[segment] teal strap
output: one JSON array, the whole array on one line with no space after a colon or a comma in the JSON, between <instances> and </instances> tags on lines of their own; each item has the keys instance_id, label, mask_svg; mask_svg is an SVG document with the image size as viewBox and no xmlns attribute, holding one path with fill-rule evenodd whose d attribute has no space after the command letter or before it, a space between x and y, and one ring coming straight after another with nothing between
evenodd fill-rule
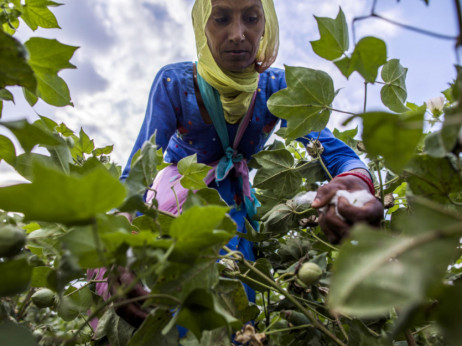
<instances>
[{"instance_id":1,"label":"teal strap","mask_svg":"<svg viewBox=\"0 0 462 346\"><path fill-rule=\"evenodd\" d=\"M197 73L197 80L200 92L204 102L207 111L211 118L218 135L222 144L223 148L225 152L229 146L229 138L223 110L222 105L218 91L215 89L201 77L199 73Z\"/></svg>"}]
</instances>

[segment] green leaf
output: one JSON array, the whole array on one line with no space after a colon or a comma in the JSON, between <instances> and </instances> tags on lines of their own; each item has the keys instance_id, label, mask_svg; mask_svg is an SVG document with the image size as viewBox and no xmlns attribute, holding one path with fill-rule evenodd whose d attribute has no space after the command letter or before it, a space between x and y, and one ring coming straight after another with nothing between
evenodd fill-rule
<instances>
[{"instance_id":1,"label":"green leaf","mask_svg":"<svg viewBox=\"0 0 462 346\"><path fill-rule=\"evenodd\" d=\"M205 188L195 191L189 190L186 199L182 206L182 210L185 211L195 205L204 206L210 205L227 206L226 202L222 199L217 190L212 188Z\"/></svg>"},{"instance_id":2,"label":"green leaf","mask_svg":"<svg viewBox=\"0 0 462 346\"><path fill-rule=\"evenodd\" d=\"M204 164L197 163L197 154L193 154L195 155L188 156L182 159L178 163L178 171L182 176L180 182L183 187L189 189L197 189L206 188L207 186L204 181L204 180L211 168L211 167Z\"/></svg>"},{"instance_id":3,"label":"green leaf","mask_svg":"<svg viewBox=\"0 0 462 346\"><path fill-rule=\"evenodd\" d=\"M33 124L28 123L27 120L17 120L19 121L0 122L0 126L1 125L9 129L16 137L23 148L26 152L30 152L36 145L51 146L60 145L58 144L64 143L64 141L50 132L46 131L39 127Z\"/></svg>"},{"instance_id":4,"label":"green leaf","mask_svg":"<svg viewBox=\"0 0 462 346\"><path fill-rule=\"evenodd\" d=\"M7 136L0 135L0 162L3 158L8 164L14 166L16 159L16 151L14 145L9 138L5 137Z\"/></svg>"},{"instance_id":5,"label":"green leaf","mask_svg":"<svg viewBox=\"0 0 462 346\"><path fill-rule=\"evenodd\" d=\"M8 101L12 101L14 104L14 98L10 91L6 89L2 88L0 88L0 100Z\"/></svg>"},{"instance_id":6,"label":"green leaf","mask_svg":"<svg viewBox=\"0 0 462 346\"><path fill-rule=\"evenodd\" d=\"M92 294L88 286L78 289L76 287L70 286L64 293L60 301L58 308L58 315L65 321L71 321L81 314L86 313L91 306L92 302Z\"/></svg>"},{"instance_id":7,"label":"green leaf","mask_svg":"<svg viewBox=\"0 0 462 346\"><path fill-rule=\"evenodd\" d=\"M203 207L195 206L186 211L179 217L173 221L170 227L170 236L176 240L175 250L171 257L177 260L188 261L202 253L203 255L205 249L218 249L229 241L234 234L233 230L237 230L235 224L232 230L220 227L230 207L212 206L207 206Z\"/></svg>"},{"instance_id":8,"label":"green leaf","mask_svg":"<svg viewBox=\"0 0 462 346\"><path fill-rule=\"evenodd\" d=\"M295 67L285 66L286 74L287 88L279 91L271 96L268 102L268 108L274 115L287 120L287 130L285 134L285 139L292 140L304 136L313 131L320 131L325 128L329 120L330 112L330 108L335 96L334 86L331 77L323 71L300 67Z\"/></svg>"},{"instance_id":9,"label":"green leaf","mask_svg":"<svg viewBox=\"0 0 462 346\"><path fill-rule=\"evenodd\" d=\"M347 78L354 72L354 68L350 68L351 64L351 58L347 57L343 58L343 59L335 61L334 63L339 69L343 75Z\"/></svg>"},{"instance_id":10,"label":"green leaf","mask_svg":"<svg viewBox=\"0 0 462 346\"><path fill-rule=\"evenodd\" d=\"M19 41L0 30L0 88L3 88L8 85L19 85L25 87L34 92L37 86L37 82L32 69L27 62L27 52L23 45Z\"/></svg>"},{"instance_id":11,"label":"green leaf","mask_svg":"<svg viewBox=\"0 0 462 346\"><path fill-rule=\"evenodd\" d=\"M391 311L392 307L398 307L402 310L413 305L424 301L429 291L442 284L443 277L447 267L453 257L453 253L458 241L458 237L453 235L444 237L441 230L423 233L417 237L398 236L372 229L365 225L360 225L355 228L342 247L333 268L333 273L328 305L334 312L357 317L378 317Z\"/></svg>"},{"instance_id":12,"label":"green leaf","mask_svg":"<svg viewBox=\"0 0 462 346\"><path fill-rule=\"evenodd\" d=\"M257 172L254 178L254 187L261 189L271 189L277 194L293 195L298 189L302 181L302 177L301 175L294 166L294 159L291 153L285 149L278 149L280 150L268 151L262 151L259 153L254 155L253 157L261 167Z\"/></svg>"},{"instance_id":13,"label":"green leaf","mask_svg":"<svg viewBox=\"0 0 462 346\"><path fill-rule=\"evenodd\" d=\"M162 331L172 317L172 313L168 311L160 309L157 309L150 313L141 326L136 331L127 346L158 346L156 345L174 346L178 345L178 333L176 328L172 328L166 336L162 335Z\"/></svg>"},{"instance_id":14,"label":"green leaf","mask_svg":"<svg viewBox=\"0 0 462 346\"><path fill-rule=\"evenodd\" d=\"M385 42L375 37L363 37L357 44L352 55L349 68L350 75L354 71L359 72L368 83L375 83L377 76L379 67L385 64L387 60L387 51Z\"/></svg>"},{"instance_id":15,"label":"green leaf","mask_svg":"<svg viewBox=\"0 0 462 346\"><path fill-rule=\"evenodd\" d=\"M95 148L94 141L89 138L89 137L81 127L79 134L79 137L75 136L74 141L74 145L71 151L72 155L72 157L76 160L77 160L84 157L84 154L91 154L92 152Z\"/></svg>"},{"instance_id":16,"label":"green leaf","mask_svg":"<svg viewBox=\"0 0 462 346\"><path fill-rule=\"evenodd\" d=\"M337 17L334 19L315 16L318 26L321 38L317 41L310 41L314 52L318 55L328 60L334 60L341 57L345 51L347 51L349 47L348 28L343 11L340 7Z\"/></svg>"},{"instance_id":17,"label":"green leaf","mask_svg":"<svg viewBox=\"0 0 462 346\"><path fill-rule=\"evenodd\" d=\"M113 150L114 146L115 145L110 145L100 148L95 148L97 149L93 150L92 155L96 156L107 155L111 154Z\"/></svg>"},{"instance_id":18,"label":"green leaf","mask_svg":"<svg viewBox=\"0 0 462 346\"><path fill-rule=\"evenodd\" d=\"M261 282L261 277L254 272L247 269L244 265L240 265L241 272L246 272L247 279L242 276L241 281L245 283L255 290L261 292L266 292L268 289L266 284L262 285L257 282ZM258 258L253 264L254 267L264 274L269 278L273 280L273 277L271 273L272 268L271 264L268 259L264 258Z\"/></svg>"},{"instance_id":19,"label":"green leaf","mask_svg":"<svg viewBox=\"0 0 462 346\"><path fill-rule=\"evenodd\" d=\"M236 329L241 327L242 323L222 309L216 302L213 296L205 290L199 289L193 291L186 299L182 305L178 317L178 324L190 330L200 340L202 336L202 332L206 330L210 330L224 326L234 327Z\"/></svg>"},{"instance_id":20,"label":"green leaf","mask_svg":"<svg viewBox=\"0 0 462 346\"><path fill-rule=\"evenodd\" d=\"M410 110L405 105L407 94L405 82L406 76L408 69L403 67L400 63L398 59L391 59L383 66L381 74L383 80L386 84L381 90L381 98L384 105L394 112L401 113Z\"/></svg>"},{"instance_id":21,"label":"green leaf","mask_svg":"<svg viewBox=\"0 0 462 346\"><path fill-rule=\"evenodd\" d=\"M421 154L413 158L405 168L403 172L404 177L413 193L425 197L430 198L437 202L445 203L449 203L448 196L452 193L459 193L462 189L462 180L460 172L454 168L448 157L442 158L435 158L425 154Z\"/></svg>"},{"instance_id":22,"label":"green leaf","mask_svg":"<svg viewBox=\"0 0 462 346\"><path fill-rule=\"evenodd\" d=\"M5 318L0 324L0 340L2 340L2 344L7 345L35 346L38 345L33 335L29 329L25 327L15 323Z\"/></svg>"},{"instance_id":23,"label":"green leaf","mask_svg":"<svg viewBox=\"0 0 462 346\"><path fill-rule=\"evenodd\" d=\"M28 220L36 220L65 223L88 222L98 213L104 213L120 205L125 197L125 190L123 185L104 168L97 168L82 176L69 176L55 170L34 163L33 170L34 179L32 184L21 184L0 188L0 208L5 210L23 213Z\"/></svg>"},{"instance_id":24,"label":"green leaf","mask_svg":"<svg viewBox=\"0 0 462 346\"><path fill-rule=\"evenodd\" d=\"M60 28L54 15L47 7L51 5L53 6L60 5L47 0L25 0L25 5L22 6L22 13L21 17L28 26L34 31L39 27L46 28Z\"/></svg>"},{"instance_id":25,"label":"green leaf","mask_svg":"<svg viewBox=\"0 0 462 346\"><path fill-rule=\"evenodd\" d=\"M384 159L387 167L396 172L400 172L414 154L417 146L422 136L423 118L425 110L418 110L420 111L397 114L378 112L365 113L361 115L363 122L363 142L369 155L381 155Z\"/></svg>"},{"instance_id":26,"label":"green leaf","mask_svg":"<svg viewBox=\"0 0 462 346\"><path fill-rule=\"evenodd\" d=\"M453 286L446 286L438 299L438 309L436 319L440 328L441 328L448 344L457 345L460 341L462 337L462 329L459 327L462 320L461 310L462 312L462 288L460 284L457 283Z\"/></svg>"},{"instance_id":27,"label":"green leaf","mask_svg":"<svg viewBox=\"0 0 462 346\"><path fill-rule=\"evenodd\" d=\"M63 79L58 76L58 72L64 69L76 67L69 62L78 47L75 47L62 44L56 40L47 39L38 37L32 37L25 44L30 54L29 64L33 69L38 82L36 95L48 103L55 106L61 106L72 105L68 88ZM28 88L32 93L36 90Z\"/></svg>"},{"instance_id":28,"label":"green leaf","mask_svg":"<svg viewBox=\"0 0 462 346\"><path fill-rule=\"evenodd\" d=\"M38 101L38 97L33 93L27 89L26 88L22 88L24 96L27 101L32 108L37 102Z\"/></svg>"},{"instance_id":29,"label":"green leaf","mask_svg":"<svg viewBox=\"0 0 462 346\"><path fill-rule=\"evenodd\" d=\"M32 270L31 283L31 287L37 288L44 287L50 288L48 284L47 279L48 274L52 271L52 267L42 266L37 266L39 267L34 267Z\"/></svg>"},{"instance_id":30,"label":"green leaf","mask_svg":"<svg viewBox=\"0 0 462 346\"><path fill-rule=\"evenodd\" d=\"M78 261L79 266L84 269L91 268L97 268L106 265L98 251L98 246L97 239L95 239L94 226L88 226L86 227L76 227L64 235L60 240L65 247L75 256Z\"/></svg>"},{"instance_id":31,"label":"green leaf","mask_svg":"<svg viewBox=\"0 0 462 346\"><path fill-rule=\"evenodd\" d=\"M126 183L128 190L128 196L131 196L139 194L143 194L148 187L151 186L160 168L163 168L163 160L162 149L157 149L155 134L153 134L150 139L151 140L145 142L140 150L133 157L131 164L131 169L127 178Z\"/></svg>"},{"instance_id":32,"label":"green leaf","mask_svg":"<svg viewBox=\"0 0 462 346\"><path fill-rule=\"evenodd\" d=\"M17 294L27 290L30 284L32 273L32 268L28 263L27 259L23 258L8 261L0 262L0 274L2 279L2 283L0 286L0 297L9 296Z\"/></svg>"}]
</instances>

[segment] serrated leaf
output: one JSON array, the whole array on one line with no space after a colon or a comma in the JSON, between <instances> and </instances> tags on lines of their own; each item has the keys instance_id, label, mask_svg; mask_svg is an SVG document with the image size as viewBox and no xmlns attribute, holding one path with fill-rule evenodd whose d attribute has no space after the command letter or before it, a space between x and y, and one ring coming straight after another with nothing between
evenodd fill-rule
<instances>
[{"instance_id":1,"label":"serrated leaf","mask_svg":"<svg viewBox=\"0 0 462 346\"><path fill-rule=\"evenodd\" d=\"M417 111L399 114L380 112L365 113L361 115L363 122L363 142L369 155L379 155L383 156L386 166L395 172L400 172L414 154L417 146L422 136L423 118L425 109Z\"/></svg>"},{"instance_id":2,"label":"serrated leaf","mask_svg":"<svg viewBox=\"0 0 462 346\"><path fill-rule=\"evenodd\" d=\"M338 257L334 264L331 288L328 300L329 307L336 312L357 317L377 317L390 312L393 307L405 308L417 303L421 303L430 289L442 284L442 280L447 267L453 256L453 252L458 242L457 236L446 238L442 237L437 233L427 232L418 237L397 236L392 234L378 231L363 225L355 228L342 247Z\"/></svg>"},{"instance_id":3,"label":"serrated leaf","mask_svg":"<svg viewBox=\"0 0 462 346\"><path fill-rule=\"evenodd\" d=\"M349 47L348 28L343 11L340 7L337 17L334 19L315 16L318 26L320 34L320 40L316 41L310 41L314 52L318 55L328 60L334 60L341 57L345 51L347 51Z\"/></svg>"},{"instance_id":4,"label":"serrated leaf","mask_svg":"<svg viewBox=\"0 0 462 346\"><path fill-rule=\"evenodd\" d=\"M14 166L16 159L16 151L14 145L9 138L5 137L7 136L0 135L0 161L3 160L9 164L13 166Z\"/></svg>"},{"instance_id":5,"label":"serrated leaf","mask_svg":"<svg viewBox=\"0 0 462 346\"><path fill-rule=\"evenodd\" d=\"M125 187L104 168L97 168L81 176L70 176L54 169L44 167L39 164L33 164L33 171L34 181L30 184L21 184L0 188L0 209L24 213L26 219L31 220L45 221L63 223L88 222L98 213L104 213L120 205L125 197Z\"/></svg>"},{"instance_id":6,"label":"serrated leaf","mask_svg":"<svg viewBox=\"0 0 462 346\"><path fill-rule=\"evenodd\" d=\"M68 88L66 83L58 76L58 72L64 69L76 67L69 62L78 47L75 47L62 44L56 40L47 39L38 37L32 37L25 44L30 54L29 63L33 70L37 79L37 89L36 94L46 102L55 106L61 106L72 105ZM35 90L28 89L33 93Z\"/></svg>"},{"instance_id":7,"label":"serrated leaf","mask_svg":"<svg viewBox=\"0 0 462 346\"><path fill-rule=\"evenodd\" d=\"M23 45L19 41L0 30L0 88L3 88L8 85L17 85L25 87L34 92L37 86L37 82L32 69L27 62L27 52Z\"/></svg>"},{"instance_id":8,"label":"serrated leaf","mask_svg":"<svg viewBox=\"0 0 462 346\"><path fill-rule=\"evenodd\" d=\"M391 59L382 68L381 76L386 85L381 90L381 98L384 105L394 112L401 113L410 110L405 105L407 94L405 82L406 76L408 69L403 67L400 63L398 59Z\"/></svg>"},{"instance_id":9,"label":"serrated leaf","mask_svg":"<svg viewBox=\"0 0 462 346\"><path fill-rule=\"evenodd\" d=\"M55 3L51 2L47 0L25 0L25 3L22 7L22 13L21 17L28 26L34 31L39 27L46 28L60 28L56 19L54 15L48 8L50 5L50 2L53 7Z\"/></svg>"},{"instance_id":10,"label":"serrated leaf","mask_svg":"<svg viewBox=\"0 0 462 346\"><path fill-rule=\"evenodd\" d=\"M0 122L0 126L1 125L9 129L14 134L21 145L25 152L30 152L36 145L49 146L53 146L58 145L64 143L62 139L52 134L51 132L45 131L41 128L33 124L28 123L27 120L17 120L19 121Z\"/></svg>"},{"instance_id":11,"label":"serrated leaf","mask_svg":"<svg viewBox=\"0 0 462 346\"><path fill-rule=\"evenodd\" d=\"M381 40L375 37L364 37L356 45L350 61L349 71L350 75L354 71L359 72L368 83L375 83L377 76L379 67L385 64L387 60L387 53L386 44Z\"/></svg>"},{"instance_id":12,"label":"serrated leaf","mask_svg":"<svg viewBox=\"0 0 462 346\"><path fill-rule=\"evenodd\" d=\"M178 163L178 171L182 176L180 182L183 187L189 189L197 189L206 188L207 186L204 181L204 180L211 168L211 167L201 163L197 163L197 154L193 154L195 155L188 156L182 159Z\"/></svg>"},{"instance_id":13,"label":"serrated leaf","mask_svg":"<svg viewBox=\"0 0 462 346\"><path fill-rule=\"evenodd\" d=\"M294 166L294 158L288 150L284 149L278 149L280 150L268 151L263 151L253 156L253 157L261 167L257 172L254 178L254 187L261 189L271 189L277 194L288 194L295 193L298 189L302 181L302 177Z\"/></svg>"},{"instance_id":14,"label":"serrated leaf","mask_svg":"<svg viewBox=\"0 0 462 346\"><path fill-rule=\"evenodd\" d=\"M300 67L295 67L285 66L286 74L287 88L279 91L271 96L268 102L268 108L274 115L287 120L287 130L285 133L285 139L292 140L304 136L313 131L320 131L325 128L329 120L330 114L330 107L335 96L335 92L332 79L328 74L323 71Z\"/></svg>"}]
</instances>

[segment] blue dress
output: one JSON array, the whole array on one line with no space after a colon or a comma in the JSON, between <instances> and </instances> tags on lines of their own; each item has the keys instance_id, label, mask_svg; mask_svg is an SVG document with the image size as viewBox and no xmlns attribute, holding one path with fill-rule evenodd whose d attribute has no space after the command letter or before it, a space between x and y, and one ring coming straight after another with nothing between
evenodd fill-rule
<instances>
[{"instance_id":1,"label":"blue dress","mask_svg":"<svg viewBox=\"0 0 462 346\"><path fill-rule=\"evenodd\" d=\"M208 124L204 122L197 103L193 77L193 62L181 62L168 65L162 68L155 77L150 93L145 117L138 136L122 175L122 180L128 176L132 157L152 135L157 130L156 141L165 153L164 158L166 162L175 163L187 156L197 154L198 162L208 164L219 160L224 154L221 143L213 124ZM284 69L270 68L260 75L255 107L252 118L238 147L238 151L249 161L252 155L261 151L280 119L269 112L266 104L269 97L274 93L286 87ZM305 144L311 139L318 138L324 147L322 158L332 176L357 168L368 169L365 165L357 156L352 149L336 138L327 128L322 131L311 133L299 140ZM213 181L209 186L217 189L224 200L231 206L239 205L242 200L242 194L239 181L230 174L225 180L220 182L219 187ZM247 260L255 260L252 245L249 241L236 236L229 242L228 247L241 251ZM245 208L234 207L229 214L237 224L238 232L245 232L245 217L247 216ZM236 135L238 124L227 124L228 135L231 143ZM246 286L249 301L255 301L255 292ZM284 119L280 126L287 126Z\"/></svg>"}]
</instances>

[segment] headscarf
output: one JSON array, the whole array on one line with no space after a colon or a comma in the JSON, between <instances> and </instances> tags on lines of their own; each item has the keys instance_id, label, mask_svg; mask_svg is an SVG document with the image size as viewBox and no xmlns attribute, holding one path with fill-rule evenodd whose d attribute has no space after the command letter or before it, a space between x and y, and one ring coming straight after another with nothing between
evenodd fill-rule
<instances>
[{"instance_id":1,"label":"headscarf","mask_svg":"<svg viewBox=\"0 0 462 346\"><path fill-rule=\"evenodd\" d=\"M208 46L205 31L206 25L211 13L212 7L211 0L196 0L192 10L192 17L195 36L198 59L198 72L204 80L219 92L225 118L228 123L234 124L238 122L246 112L250 104L252 96L258 86L259 73L261 73L271 66L276 59L279 45L279 32L277 16L275 10L273 0L261 0L262 5L265 18L265 24L264 35L261 40L255 63L240 73L224 71L217 65Z\"/></svg>"}]
</instances>

